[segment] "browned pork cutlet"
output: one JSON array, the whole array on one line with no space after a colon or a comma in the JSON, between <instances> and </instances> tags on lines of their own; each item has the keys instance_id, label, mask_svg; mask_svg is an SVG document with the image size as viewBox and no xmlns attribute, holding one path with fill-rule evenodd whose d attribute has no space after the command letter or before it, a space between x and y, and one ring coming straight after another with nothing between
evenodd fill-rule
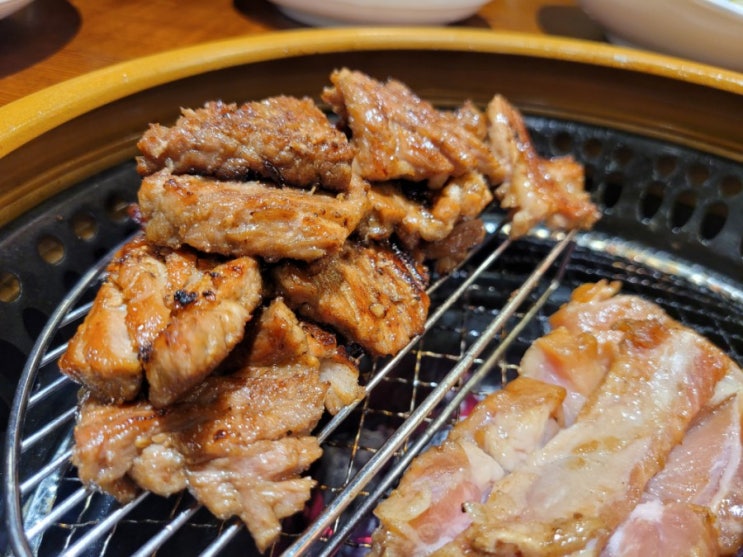
<instances>
[{"instance_id":1,"label":"browned pork cutlet","mask_svg":"<svg viewBox=\"0 0 743 557\"><path fill-rule=\"evenodd\" d=\"M126 320L127 309L121 292L109 281L105 281L99 289L93 306L69 343L65 352L58 361L60 371L80 383L87 386L100 397L108 400L119 401L129 400L136 396L140 389L142 381L142 366L136 348L128 330Z\"/></svg>"},{"instance_id":2,"label":"browned pork cutlet","mask_svg":"<svg viewBox=\"0 0 743 557\"><path fill-rule=\"evenodd\" d=\"M419 97L401 82L391 79L383 83L362 73L344 68L333 72L330 77L333 87L326 88L321 96L351 129L351 144L356 152L355 169L363 177L372 182L399 179L428 182L431 187L440 188L449 176L457 176L475 170L481 172L494 184L500 183L504 175L501 165L484 141L478 136L471 117L444 114Z\"/></svg>"},{"instance_id":3,"label":"browned pork cutlet","mask_svg":"<svg viewBox=\"0 0 743 557\"><path fill-rule=\"evenodd\" d=\"M286 96L276 96L259 101L236 105L216 101L207 103L202 109L182 109L182 115L172 128L153 123L137 144L142 155L137 159L139 174L148 175L165 168L176 174L196 174L212 176L225 180L240 180L250 176L259 176L277 183L303 187L317 186L338 191L345 191L349 186L353 153L346 136L332 125L311 99Z\"/></svg>"},{"instance_id":4,"label":"browned pork cutlet","mask_svg":"<svg viewBox=\"0 0 743 557\"><path fill-rule=\"evenodd\" d=\"M369 192L370 209L358 228L358 234L365 239L385 239L394 235L417 260L432 260L438 273L447 273L467 257L470 249L481 242L484 237L484 227L478 217L494 198L485 177L476 172L470 172L458 177L451 178L441 190L429 191L430 200L419 200L417 196L408 194L404 184L392 182L376 184Z\"/></svg>"},{"instance_id":5,"label":"browned pork cutlet","mask_svg":"<svg viewBox=\"0 0 743 557\"><path fill-rule=\"evenodd\" d=\"M327 325L344 335L347 339L360 345L374 355L394 355L415 336L423 331L430 301L425 289L428 279L427 272L399 250L377 244L363 245L349 241L339 253L308 264L285 262L276 267L273 274L278 291L290 306L300 314L318 323Z\"/></svg>"},{"instance_id":6,"label":"browned pork cutlet","mask_svg":"<svg viewBox=\"0 0 743 557\"><path fill-rule=\"evenodd\" d=\"M360 221L367 208L366 184L355 176L348 191L334 196L286 187L277 187L266 183L223 181L198 176L170 174L167 170L143 178L138 196L147 238L154 243L175 248L186 244L205 252L234 256L259 256L268 260L289 259L312 260L337 251Z\"/></svg>"},{"instance_id":7,"label":"browned pork cutlet","mask_svg":"<svg viewBox=\"0 0 743 557\"><path fill-rule=\"evenodd\" d=\"M213 372L243 338L246 325L262 298L262 281L258 264L252 257L241 257L202 269L198 280L176 291L175 296L176 304L167 325L154 341L151 350L144 359L144 367L149 387L149 399L157 408L171 404Z\"/></svg>"},{"instance_id":8,"label":"browned pork cutlet","mask_svg":"<svg viewBox=\"0 0 743 557\"><path fill-rule=\"evenodd\" d=\"M245 325L261 298L262 283L256 260L246 257L226 262L210 257L202 257L188 250L174 250L156 247L138 235L118 251L107 268L107 277L97 294L90 312L76 332L58 363L62 371L84 385L102 400L119 402L133 399L139 393L145 371L150 385L150 398L157 405L166 404L211 373L243 335Z\"/></svg>"},{"instance_id":9,"label":"browned pork cutlet","mask_svg":"<svg viewBox=\"0 0 743 557\"><path fill-rule=\"evenodd\" d=\"M259 317L250 328L246 338L230 357L229 367L252 366L280 366L300 363L318 367L320 380L328 384L325 402L326 409L333 415L337 413L344 407L363 398L365 391L359 384L359 372L357 364L348 356L344 348L338 345L335 335L315 324L299 321L293 311L279 298L275 298L261 313Z\"/></svg>"},{"instance_id":10,"label":"browned pork cutlet","mask_svg":"<svg viewBox=\"0 0 743 557\"><path fill-rule=\"evenodd\" d=\"M82 399L74 436L73 462L83 483L112 494L122 502L132 498L140 485L160 495L169 495L185 487L216 515L222 518L238 515L245 523L262 551L278 536L279 520L302 509L314 481L299 476L321 453L317 440L309 434L321 417L327 385L320 381L317 369L300 366L263 368L245 368L231 375L209 377L180 402L160 410L145 401L116 405L102 404L92 397Z\"/></svg>"},{"instance_id":11,"label":"browned pork cutlet","mask_svg":"<svg viewBox=\"0 0 743 557\"><path fill-rule=\"evenodd\" d=\"M515 237L522 236L539 223L557 229L590 229L600 216L598 208L591 202L589 194L584 189L584 167L569 156L546 159L539 156L533 146L521 114L502 95L496 95L489 104L487 111L490 141L493 151L506 166L507 172L504 182L495 190L502 207L511 211L511 235Z\"/></svg>"}]
</instances>

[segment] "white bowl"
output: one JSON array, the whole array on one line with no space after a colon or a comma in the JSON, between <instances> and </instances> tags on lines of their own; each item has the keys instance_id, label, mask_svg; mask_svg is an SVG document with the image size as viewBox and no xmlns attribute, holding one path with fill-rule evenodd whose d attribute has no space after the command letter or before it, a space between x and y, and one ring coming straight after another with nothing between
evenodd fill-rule
<instances>
[{"instance_id":1,"label":"white bowl","mask_svg":"<svg viewBox=\"0 0 743 557\"><path fill-rule=\"evenodd\" d=\"M581 6L587 14L606 30L607 38L612 42L654 50L668 54L743 72L743 0L578 0Z\"/></svg>"},{"instance_id":2,"label":"white bowl","mask_svg":"<svg viewBox=\"0 0 743 557\"><path fill-rule=\"evenodd\" d=\"M474 15L489 0L304 0L270 0L284 13L291 18L306 24L316 26L365 25L435 25L451 23Z\"/></svg>"},{"instance_id":3,"label":"white bowl","mask_svg":"<svg viewBox=\"0 0 743 557\"><path fill-rule=\"evenodd\" d=\"M1 19L19 10L27 5L31 3L32 0L0 0L0 19Z\"/></svg>"}]
</instances>

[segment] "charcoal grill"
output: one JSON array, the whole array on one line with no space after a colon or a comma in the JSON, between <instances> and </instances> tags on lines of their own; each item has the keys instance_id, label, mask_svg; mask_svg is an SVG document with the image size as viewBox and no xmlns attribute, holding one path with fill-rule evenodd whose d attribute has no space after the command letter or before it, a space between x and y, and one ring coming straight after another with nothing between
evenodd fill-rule
<instances>
[{"instance_id":1,"label":"charcoal grill","mask_svg":"<svg viewBox=\"0 0 743 557\"><path fill-rule=\"evenodd\" d=\"M8 222L0 232L0 355L5 363L0 389L7 417L5 513L12 550L20 555L258 555L249 535L237 520L217 521L186 492L166 499L145 493L126 506L82 486L69 462L77 387L59 374L55 362L88 309L110 251L136 229L123 210L135 197L139 182L131 160L133 138L145 127L133 107L146 106L149 120L168 121L179 104L192 106L225 94L259 98L280 92L290 94L317 93L333 67L348 65L379 76L392 75L408 82L417 92L445 107L470 97L483 104L495 91L504 93L524 109L537 149L544 155L572 154L587 167L587 186L604 215L594 232L555 234L541 228L517 242L507 239L508 225L498 208L485 213L489 237L457 271L433 282L431 314L424 333L395 358L375 361L359 357L368 395L360 404L319 425L324 454L310 472L319 484L304 512L285 521L283 534L270 555L364 555L369 546L374 504L391 489L413 456L440 439L466 406L516 376L519 358L533 340L547 331L546 318L566 301L575 285L604 278L623 282L623 291L646 296L743 363L743 225L736 218L743 205L743 80L731 75L726 87L702 85L692 75L705 69L694 66L668 76L668 67L685 68L665 60L651 72L646 67L656 58L633 54L645 67L630 71L611 62L578 60L581 44L556 41L531 45L525 37L499 38L473 31L429 30L406 35L396 31L368 31L367 35L335 34L356 41L350 52L307 32L286 35L298 45L292 56L264 53L262 60L224 61L224 68L163 83L85 113L12 152L6 161L40 154L44 145L75 125L89 129L91 121L118 113L137 116L117 134L102 125L108 141L102 159L84 158L87 175L61 170L66 186ZM471 76L502 72L513 80L486 79L459 91L451 82L419 69L421 56ZM704 98L711 105L706 127L667 112L667 103L676 103L679 111ZM533 77L568 80L561 72L573 68L574 94L541 92ZM597 92L618 88L622 99L611 96L603 109L580 108L597 90L579 88L612 76ZM622 112L646 90L646 108ZM315 52L307 55L308 34L316 40ZM608 48L607 54L631 57L627 52ZM284 75L279 85L266 77ZM248 40L241 46L259 48Z\"/></svg>"}]
</instances>

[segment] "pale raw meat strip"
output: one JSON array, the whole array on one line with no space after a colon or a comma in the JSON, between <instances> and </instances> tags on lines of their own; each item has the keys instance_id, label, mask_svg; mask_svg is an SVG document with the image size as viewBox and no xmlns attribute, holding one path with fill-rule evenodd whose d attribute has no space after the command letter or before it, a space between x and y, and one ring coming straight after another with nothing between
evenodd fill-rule
<instances>
[{"instance_id":1,"label":"pale raw meat strip","mask_svg":"<svg viewBox=\"0 0 743 557\"><path fill-rule=\"evenodd\" d=\"M597 555L611 533L626 517L638 502L646 482L660 470L667 455L680 440L692 419L713 394L715 386L733 364L723 353L697 334L673 322L663 323L653 319L642 321L626 320L618 328L625 336L620 345L620 352L600 387L589 399L572 427L562 430L542 449L534 453L525 466L507 476L495 485L489 500L484 504L466 504L474 522L468 531L468 538L474 549L498 555L565 555L581 550Z\"/></svg>"}]
</instances>

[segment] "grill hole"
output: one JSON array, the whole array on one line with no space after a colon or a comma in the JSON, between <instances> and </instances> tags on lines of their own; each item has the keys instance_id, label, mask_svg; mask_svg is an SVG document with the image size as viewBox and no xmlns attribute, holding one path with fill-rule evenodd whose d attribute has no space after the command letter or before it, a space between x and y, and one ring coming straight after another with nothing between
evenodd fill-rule
<instances>
[{"instance_id":1,"label":"grill hole","mask_svg":"<svg viewBox=\"0 0 743 557\"><path fill-rule=\"evenodd\" d=\"M87 241L94 239L98 232L98 224L94 216L88 213L77 213L72 217L71 222L72 229L77 238Z\"/></svg>"},{"instance_id":2,"label":"grill hole","mask_svg":"<svg viewBox=\"0 0 743 557\"><path fill-rule=\"evenodd\" d=\"M710 174L709 169L705 166L701 164L692 164L687 170L687 177L690 183L695 186L700 186L706 182L709 178Z\"/></svg>"},{"instance_id":3,"label":"grill hole","mask_svg":"<svg viewBox=\"0 0 743 557\"><path fill-rule=\"evenodd\" d=\"M719 185L719 190L721 195L725 197L732 197L737 195L743 191L743 183L739 177L731 175L726 175L728 176L723 177Z\"/></svg>"},{"instance_id":4,"label":"grill hole","mask_svg":"<svg viewBox=\"0 0 743 557\"><path fill-rule=\"evenodd\" d=\"M123 222L129 218L128 210L131 203L119 195L113 195L107 200L105 208L108 218L114 222Z\"/></svg>"},{"instance_id":5,"label":"grill hole","mask_svg":"<svg viewBox=\"0 0 743 557\"><path fill-rule=\"evenodd\" d=\"M613 208L618 202L622 193L624 180L622 175L619 173L612 173L607 177L603 191L603 203L606 208Z\"/></svg>"},{"instance_id":6,"label":"grill hole","mask_svg":"<svg viewBox=\"0 0 743 557\"><path fill-rule=\"evenodd\" d=\"M671 175L676 169L677 165L677 158L672 155L661 155L656 160L655 168L657 173L660 177L667 177Z\"/></svg>"},{"instance_id":7,"label":"grill hole","mask_svg":"<svg viewBox=\"0 0 743 557\"><path fill-rule=\"evenodd\" d=\"M624 146L620 146L613 152L613 158L619 166L624 166L628 164L631 160L634 155L633 150L628 147Z\"/></svg>"},{"instance_id":8,"label":"grill hole","mask_svg":"<svg viewBox=\"0 0 743 557\"><path fill-rule=\"evenodd\" d=\"M584 168L584 189L588 192L592 192L596 189L595 174L595 167L590 164L586 164Z\"/></svg>"},{"instance_id":9,"label":"grill hole","mask_svg":"<svg viewBox=\"0 0 743 557\"><path fill-rule=\"evenodd\" d=\"M572 135L566 132L562 132L555 135L552 142L554 151L558 154L564 155L573 152L573 140Z\"/></svg>"},{"instance_id":10,"label":"grill hole","mask_svg":"<svg viewBox=\"0 0 743 557\"><path fill-rule=\"evenodd\" d=\"M19 298L21 294L21 283L18 277L12 273L4 271L5 272L0 272L0 301L7 303L13 302Z\"/></svg>"},{"instance_id":11,"label":"grill hole","mask_svg":"<svg viewBox=\"0 0 743 557\"><path fill-rule=\"evenodd\" d=\"M645 221L652 219L656 215L663 203L665 190L665 185L661 182L655 181L650 183L640 197L639 209L640 213L640 218Z\"/></svg>"},{"instance_id":12,"label":"grill hole","mask_svg":"<svg viewBox=\"0 0 743 557\"><path fill-rule=\"evenodd\" d=\"M700 239L708 241L713 239L720 233L724 226L728 217L728 208L726 204L722 202L715 202L706 208L699 230Z\"/></svg>"},{"instance_id":13,"label":"grill hole","mask_svg":"<svg viewBox=\"0 0 743 557\"><path fill-rule=\"evenodd\" d=\"M38 240L37 247L37 251L38 253L44 261L50 264L57 264L63 260L65 251L64 246L58 238L50 235L45 235Z\"/></svg>"},{"instance_id":14,"label":"grill hole","mask_svg":"<svg viewBox=\"0 0 743 557\"><path fill-rule=\"evenodd\" d=\"M697 196L693 191L687 190L679 194L675 200L670 215L670 224L673 231L677 231L687 224L691 218L697 205Z\"/></svg>"},{"instance_id":15,"label":"grill hole","mask_svg":"<svg viewBox=\"0 0 743 557\"><path fill-rule=\"evenodd\" d=\"M582 144L582 149L584 156L588 159L594 159L600 156L603 148L603 145L601 141L595 138L591 138L586 141Z\"/></svg>"}]
</instances>

